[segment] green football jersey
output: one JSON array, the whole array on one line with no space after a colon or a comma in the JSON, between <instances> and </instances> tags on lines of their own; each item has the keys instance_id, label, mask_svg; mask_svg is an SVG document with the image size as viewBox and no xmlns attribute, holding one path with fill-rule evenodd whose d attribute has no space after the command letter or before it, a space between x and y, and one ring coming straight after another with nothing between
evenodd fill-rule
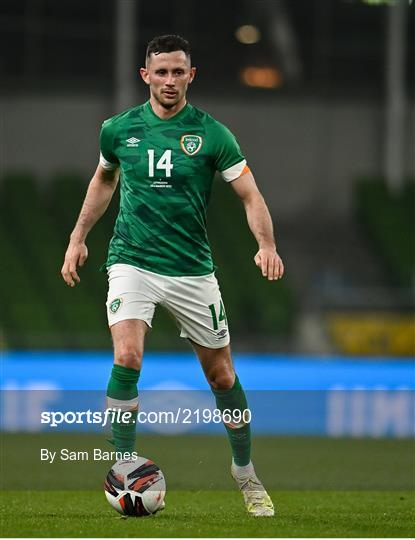
<instances>
[{"instance_id":1,"label":"green football jersey","mask_svg":"<svg viewBox=\"0 0 415 540\"><path fill-rule=\"evenodd\" d=\"M247 165L236 140L229 130L206 113L188 104L172 118L165 120L159 118L153 111L149 101L144 104L130 109L107 120L103 124L100 137L101 165L108 170L120 167L120 207L109 249L105 267L117 263L125 263L163 275L176 276L199 276L211 273L214 268L206 230L206 215L215 171L221 171L225 180L230 181L239 176Z\"/></svg>"}]
</instances>

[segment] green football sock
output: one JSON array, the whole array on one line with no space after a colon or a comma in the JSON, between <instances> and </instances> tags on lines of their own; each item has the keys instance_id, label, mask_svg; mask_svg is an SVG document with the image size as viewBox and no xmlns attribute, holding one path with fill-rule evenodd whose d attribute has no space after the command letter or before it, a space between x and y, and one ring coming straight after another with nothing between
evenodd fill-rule
<instances>
[{"instance_id":1,"label":"green football sock","mask_svg":"<svg viewBox=\"0 0 415 540\"><path fill-rule=\"evenodd\" d=\"M225 424L232 451L233 460L236 465L240 466L244 466L250 463L251 443L250 423L238 423L234 421L233 425ZM223 413L231 411L230 415L235 417L235 411L239 420L239 412L243 413L248 407L246 396L236 374L233 387L229 390L219 390L211 389L215 396L217 408Z\"/></svg>"},{"instance_id":2,"label":"green football sock","mask_svg":"<svg viewBox=\"0 0 415 540\"><path fill-rule=\"evenodd\" d=\"M138 411L138 395L137 384L141 371L119 365L114 365L111 374L107 389L107 407L109 408L132 412L132 416L128 423L121 422L116 419L112 422L111 426L113 439L109 441L115 446L117 452L130 453L134 451L136 435L136 423Z\"/></svg>"}]
</instances>

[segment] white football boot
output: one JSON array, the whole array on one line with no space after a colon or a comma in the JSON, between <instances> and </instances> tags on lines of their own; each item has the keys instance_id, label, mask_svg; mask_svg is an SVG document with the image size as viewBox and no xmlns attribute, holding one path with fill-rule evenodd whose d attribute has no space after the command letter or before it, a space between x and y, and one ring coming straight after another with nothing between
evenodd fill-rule
<instances>
[{"instance_id":1,"label":"white football boot","mask_svg":"<svg viewBox=\"0 0 415 540\"><path fill-rule=\"evenodd\" d=\"M246 509L249 515L256 517L271 517L275 515L274 506L271 499L260 481L256 475L252 463L250 468L250 472L242 474L234 463L232 463L231 470L231 474L243 495L245 503Z\"/></svg>"}]
</instances>

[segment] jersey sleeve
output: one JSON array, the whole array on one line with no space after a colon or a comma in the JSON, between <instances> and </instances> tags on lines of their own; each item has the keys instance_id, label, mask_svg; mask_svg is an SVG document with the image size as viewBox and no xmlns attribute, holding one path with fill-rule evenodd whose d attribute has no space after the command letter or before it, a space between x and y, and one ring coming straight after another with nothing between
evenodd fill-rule
<instances>
[{"instance_id":1,"label":"jersey sleeve","mask_svg":"<svg viewBox=\"0 0 415 540\"><path fill-rule=\"evenodd\" d=\"M247 168L246 161L237 141L235 137L228 128L218 122L216 125L215 142L215 168L219 171L226 182L230 182L240 176Z\"/></svg>"},{"instance_id":2,"label":"jersey sleeve","mask_svg":"<svg viewBox=\"0 0 415 540\"><path fill-rule=\"evenodd\" d=\"M119 161L114 152L113 147L113 137L111 127L108 121L105 121L102 125L100 136L100 157L99 161L102 167L107 170L112 170L116 169L119 165Z\"/></svg>"}]
</instances>

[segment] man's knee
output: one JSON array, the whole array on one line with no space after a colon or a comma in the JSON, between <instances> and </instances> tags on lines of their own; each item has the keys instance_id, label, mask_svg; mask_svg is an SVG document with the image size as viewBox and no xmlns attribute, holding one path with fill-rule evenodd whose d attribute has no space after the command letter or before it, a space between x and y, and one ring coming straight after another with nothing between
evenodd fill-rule
<instances>
[{"instance_id":1,"label":"man's knee","mask_svg":"<svg viewBox=\"0 0 415 540\"><path fill-rule=\"evenodd\" d=\"M120 350L115 356L115 364L117 364L127 368L136 369L136 370L141 369L142 357L142 352L135 348L126 348Z\"/></svg>"},{"instance_id":2,"label":"man's knee","mask_svg":"<svg viewBox=\"0 0 415 540\"><path fill-rule=\"evenodd\" d=\"M211 387L215 390L230 390L233 386L235 382L235 372L231 369L220 369L222 370L217 370L213 372L208 375L208 381Z\"/></svg>"}]
</instances>

